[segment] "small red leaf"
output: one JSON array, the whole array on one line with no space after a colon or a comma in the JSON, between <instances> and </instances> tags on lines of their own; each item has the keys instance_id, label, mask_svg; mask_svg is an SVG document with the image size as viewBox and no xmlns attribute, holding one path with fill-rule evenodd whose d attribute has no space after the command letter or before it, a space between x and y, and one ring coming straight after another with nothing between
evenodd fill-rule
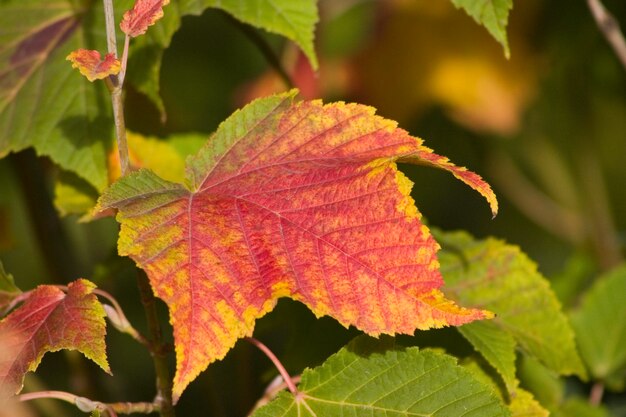
<instances>
[{"instance_id":1,"label":"small red leaf","mask_svg":"<svg viewBox=\"0 0 626 417\"><path fill-rule=\"evenodd\" d=\"M143 34L147 31L148 27L152 25L163 16L163 7L169 3L169 0L136 0L134 8L124 13L120 26L121 30L129 36L132 37L136 37Z\"/></svg>"},{"instance_id":2,"label":"small red leaf","mask_svg":"<svg viewBox=\"0 0 626 417\"><path fill-rule=\"evenodd\" d=\"M93 50L79 49L69 54L66 59L72 62L72 67L78 69L89 81L93 81L97 79L103 79L109 76L118 74L121 68L120 61L111 53L106 54L102 61L100 52Z\"/></svg>"},{"instance_id":3,"label":"small red leaf","mask_svg":"<svg viewBox=\"0 0 626 417\"><path fill-rule=\"evenodd\" d=\"M106 357L104 337L106 333L104 317L104 309L92 292L96 285L86 280L81 279L69 284L66 294L56 286L40 286L31 292L22 305L6 317L0 323L0 386L4 395L15 395L21 390L25 374L36 369L45 353L66 349L78 350L106 371L110 373Z\"/></svg>"}]
</instances>

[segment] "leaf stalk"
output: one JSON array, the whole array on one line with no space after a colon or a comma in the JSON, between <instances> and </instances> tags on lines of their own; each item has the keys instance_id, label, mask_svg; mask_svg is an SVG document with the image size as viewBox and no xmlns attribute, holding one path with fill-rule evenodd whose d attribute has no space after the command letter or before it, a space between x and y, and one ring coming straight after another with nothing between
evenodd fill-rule
<instances>
[{"instance_id":1,"label":"leaf stalk","mask_svg":"<svg viewBox=\"0 0 626 417\"><path fill-rule=\"evenodd\" d=\"M286 384L291 393L295 396L297 396L298 392L294 381L289 374L286 369L280 361L272 351L268 347L258 340L252 337L247 337L246 340L255 346L263 352L272 362L279 372Z\"/></svg>"},{"instance_id":2,"label":"leaf stalk","mask_svg":"<svg viewBox=\"0 0 626 417\"><path fill-rule=\"evenodd\" d=\"M95 294L104 298L110 302L117 316L116 321L114 324L115 327L122 332L128 334L140 343L145 346L149 348L150 344L146 338L138 331L131 325L121 307L115 298L109 293L103 290L99 289L94 289ZM109 317L112 322L114 320Z\"/></svg>"}]
</instances>

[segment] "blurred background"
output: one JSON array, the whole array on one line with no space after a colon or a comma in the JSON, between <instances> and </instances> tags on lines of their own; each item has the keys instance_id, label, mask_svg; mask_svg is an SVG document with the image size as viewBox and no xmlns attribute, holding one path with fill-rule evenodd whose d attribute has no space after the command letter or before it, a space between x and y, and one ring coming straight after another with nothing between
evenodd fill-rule
<instances>
[{"instance_id":1,"label":"blurred background","mask_svg":"<svg viewBox=\"0 0 626 417\"><path fill-rule=\"evenodd\" d=\"M241 25L221 11L209 10L199 17L186 17L164 58L160 85L166 112L165 122L149 99L132 90L127 91L127 125L130 130L163 138L172 133L200 132L208 136L232 111L255 98L298 86L303 97L360 102L372 106L439 153L483 176L495 189L501 208L495 220L481 197L445 172L419 167L401 167L415 183L412 195L429 225L446 230L465 229L478 237L495 236L522 247L550 280L566 309L576 304L581 290L589 286L596 276L623 261L626 232L626 72L599 31L584 0L515 1L509 23L510 60L505 59L502 47L480 26L445 0L322 0L315 42L321 69L314 73L299 49L281 38ZM36 158L31 150L0 159L0 259L22 289L50 282L64 283L85 276L118 297L133 323L144 329L132 262L116 255L117 224L110 218L80 224L74 215L59 220L52 204L55 168L48 160ZM127 337L110 329L108 338L110 361L116 378L105 377L93 364L72 353L48 354L36 376L27 377L30 390L55 387L102 400L150 400L155 391L151 359ZM271 364L252 347L240 342L224 361L211 365L183 395L179 408L180 416L245 416L276 374ZM294 375L319 363L358 333L344 329L328 318L317 320L301 304L281 300L276 310L258 322L255 336L269 345ZM75 410L53 402L42 402L34 415L79 415ZM626 27L626 1L606 0L603 4ZM610 392L606 400L615 416L626 416L626 399ZM289 78L280 75L256 45L261 42L269 47ZM431 337L451 338L460 350L468 348L458 336L442 330L415 343L422 346ZM160 304L164 324L167 320L166 308ZM27 409L14 416L30 415Z\"/></svg>"}]
</instances>

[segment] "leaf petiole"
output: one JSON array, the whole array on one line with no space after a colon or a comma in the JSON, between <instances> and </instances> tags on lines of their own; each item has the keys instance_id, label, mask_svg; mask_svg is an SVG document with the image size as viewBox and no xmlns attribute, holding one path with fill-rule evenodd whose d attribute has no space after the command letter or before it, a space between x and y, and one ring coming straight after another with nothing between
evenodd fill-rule
<instances>
[{"instance_id":1,"label":"leaf petiole","mask_svg":"<svg viewBox=\"0 0 626 417\"><path fill-rule=\"evenodd\" d=\"M124 333L128 334L140 343L150 349L151 346L147 339L131 325L118 302L110 293L100 289L93 289L95 294L104 298L111 303L111 306L103 304L107 313L107 316L116 329Z\"/></svg>"},{"instance_id":2,"label":"leaf petiole","mask_svg":"<svg viewBox=\"0 0 626 417\"><path fill-rule=\"evenodd\" d=\"M293 395L297 397L298 391L294 381L278 358L276 356L268 347L258 340L252 337L246 337L245 340L252 344L262 351L272 362L279 372L288 388Z\"/></svg>"}]
</instances>

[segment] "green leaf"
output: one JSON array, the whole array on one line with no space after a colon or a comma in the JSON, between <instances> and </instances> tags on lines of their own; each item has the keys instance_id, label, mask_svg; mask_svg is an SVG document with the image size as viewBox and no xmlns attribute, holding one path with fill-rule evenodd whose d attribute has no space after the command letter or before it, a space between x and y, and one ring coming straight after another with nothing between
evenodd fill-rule
<instances>
[{"instance_id":1,"label":"green leaf","mask_svg":"<svg viewBox=\"0 0 626 417\"><path fill-rule=\"evenodd\" d=\"M318 20L316 0L251 0L247 1L233 0L180 0L182 14L201 14L206 8L213 7L221 9L229 13L239 20L249 24L286 37L296 43L305 53L314 69L319 68L313 42L315 26Z\"/></svg>"},{"instance_id":2,"label":"green leaf","mask_svg":"<svg viewBox=\"0 0 626 417\"><path fill-rule=\"evenodd\" d=\"M291 393L283 392L274 400L254 413L252 417L359 416L399 417L404 416L507 416L511 414L489 387L476 380L469 371L458 365L453 357L430 350L419 350L414 347L385 350L381 343L360 337L331 357L322 365L313 369L307 369L302 375L298 396L294 397Z\"/></svg>"},{"instance_id":3,"label":"green leaf","mask_svg":"<svg viewBox=\"0 0 626 417\"><path fill-rule=\"evenodd\" d=\"M466 233L435 233L436 237L444 249L440 256L441 269L448 289L445 294L461 303L479 306L494 312L497 316L491 322L502 331L512 336L524 352L536 357L553 370L563 375L576 374L584 377L585 371L575 346L573 332L566 317L561 311L561 307L548 282L537 270L536 265L517 247L495 239L476 240ZM492 341L484 332L474 332L468 339L475 342L477 338L483 339L482 343L474 344L493 366L497 365L493 357L506 347L506 343L500 343L496 354L483 348ZM503 375L511 375L508 366L499 366L498 371Z\"/></svg>"},{"instance_id":4,"label":"green leaf","mask_svg":"<svg viewBox=\"0 0 626 417\"><path fill-rule=\"evenodd\" d=\"M14 298L21 293L20 289L15 285L14 280L12 275L7 273L4 269L2 262L0 260L0 316L2 313L4 308L9 305Z\"/></svg>"},{"instance_id":5,"label":"green leaf","mask_svg":"<svg viewBox=\"0 0 626 417\"><path fill-rule=\"evenodd\" d=\"M78 174L99 189L103 189L107 183L105 160L105 149L112 137L112 122L110 116L110 106L103 83L89 83L77 72L72 70L71 66L65 59L70 52L80 48L105 50L103 13L101 8L82 6L78 8L69 1L50 2L42 0L9 0L0 3L0 42L3 46L0 57L0 156L33 146L39 155L46 155L59 165ZM87 28L82 23L86 21L90 22Z\"/></svg>"},{"instance_id":6,"label":"green leaf","mask_svg":"<svg viewBox=\"0 0 626 417\"><path fill-rule=\"evenodd\" d=\"M513 391L517 385L515 362L515 354L516 342L514 338L510 333L502 331L498 326L491 321L481 321L467 324L458 328L459 332L480 352L487 361L502 377L509 392Z\"/></svg>"},{"instance_id":7,"label":"green leaf","mask_svg":"<svg viewBox=\"0 0 626 417\"><path fill-rule=\"evenodd\" d=\"M511 412L511 417L547 417L550 413L541 406L531 393L518 387L507 395L503 392L499 381L495 381L491 373L486 370L476 358L472 357L464 360L462 364L467 370L471 372L474 377L486 385L491 386L496 394L504 401L505 397L509 399L507 406ZM516 386L519 381L515 381Z\"/></svg>"},{"instance_id":8,"label":"green leaf","mask_svg":"<svg viewBox=\"0 0 626 417\"><path fill-rule=\"evenodd\" d=\"M506 29L508 22L509 11L513 8L513 0L451 0L456 8L462 8L478 23L485 27L489 32L503 47L507 58L511 57L508 42Z\"/></svg>"},{"instance_id":9,"label":"green leaf","mask_svg":"<svg viewBox=\"0 0 626 417\"><path fill-rule=\"evenodd\" d=\"M626 309L624 305L624 296L626 292L626 265L624 265L599 278L597 282L586 294L579 309L571 313L571 321L576 333L581 355L593 378L604 381L609 387L619 390L624 388L626 381Z\"/></svg>"}]
</instances>

